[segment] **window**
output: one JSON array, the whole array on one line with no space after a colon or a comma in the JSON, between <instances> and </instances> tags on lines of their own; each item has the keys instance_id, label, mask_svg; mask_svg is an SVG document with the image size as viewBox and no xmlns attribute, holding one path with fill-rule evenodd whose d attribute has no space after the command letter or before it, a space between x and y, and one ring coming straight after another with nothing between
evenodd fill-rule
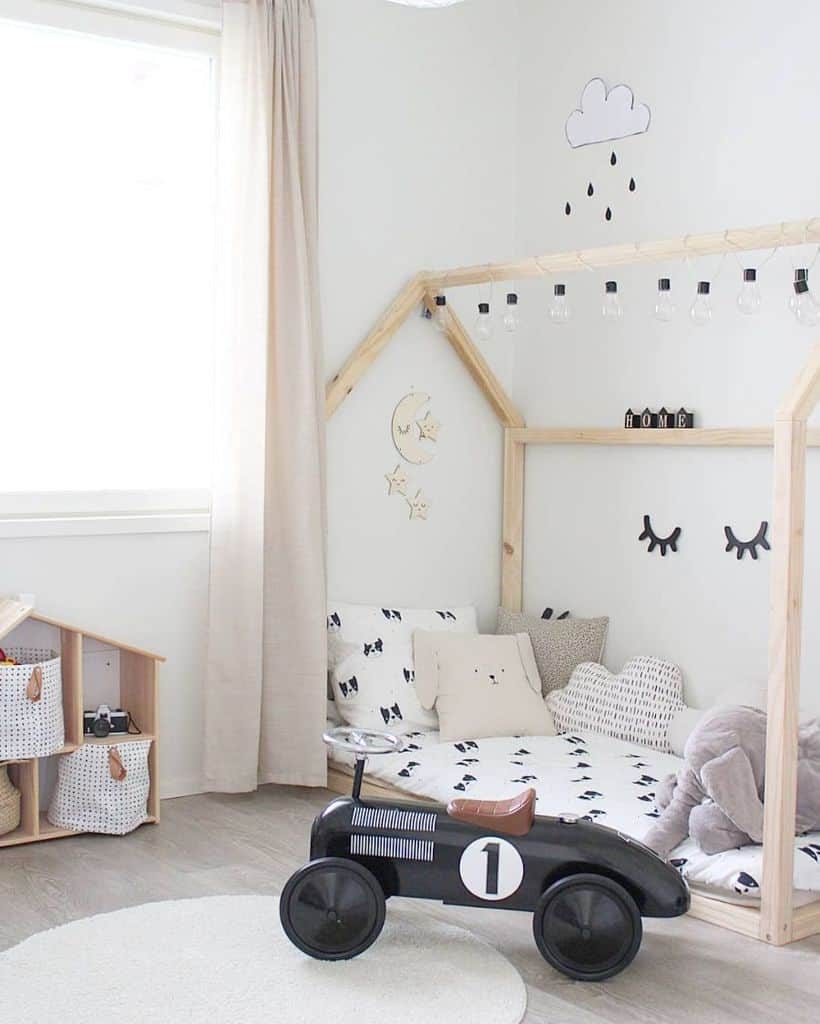
<instances>
[{"instance_id":1,"label":"window","mask_svg":"<svg viewBox=\"0 0 820 1024\"><path fill-rule=\"evenodd\" d=\"M31 495L31 512L58 508L60 496L41 492L67 492L65 513L79 513L78 492L88 495L87 511L106 511L103 492L139 492L136 506L155 507L166 499L147 500L144 493L201 491L209 486L214 271L215 37L201 30L39 0L30 9L58 12L49 24L0 19L0 95L4 96L0 172L0 374L0 421L3 425L0 513L22 514Z\"/></svg>"}]
</instances>

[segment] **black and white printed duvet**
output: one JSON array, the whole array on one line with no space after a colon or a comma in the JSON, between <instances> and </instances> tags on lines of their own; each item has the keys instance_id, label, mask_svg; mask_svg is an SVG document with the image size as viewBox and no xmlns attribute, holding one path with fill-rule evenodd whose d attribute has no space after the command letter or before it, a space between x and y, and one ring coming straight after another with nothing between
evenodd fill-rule
<instances>
[{"instance_id":1,"label":"black and white printed duvet","mask_svg":"<svg viewBox=\"0 0 820 1024\"><path fill-rule=\"evenodd\" d=\"M500 737L455 743L441 743L438 732L413 732L406 736L406 748L402 753L370 757L367 768L369 777L400 789L444 804L463 794L477 799L505 799L530 786L538 791L537 814L574 813L641 839L657 815L653 796L657 782L680 767L680 758L600 735L563 735L551 737ZM702 853L690 838L675 850L671 860L693 886L718 891L742 902L757 898L762 877L762 847L751 846L711 856ZM796 838L794 888L800 892L820 891L820 832ZM333 751L333 759L352 766L352 757Z\"/></svg>"}]
</instances>

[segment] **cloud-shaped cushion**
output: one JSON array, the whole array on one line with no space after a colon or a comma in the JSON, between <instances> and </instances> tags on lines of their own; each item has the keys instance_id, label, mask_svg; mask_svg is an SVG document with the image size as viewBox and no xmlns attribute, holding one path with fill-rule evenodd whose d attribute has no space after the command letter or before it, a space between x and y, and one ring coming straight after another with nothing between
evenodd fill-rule
<instances>
[{"instance_id":1,"label":"cloud-shaped cushion","mask_svg":"<svg viewBox=\"0 0 820 1024\"><path fill-rule=\"evenodd\" d=\"M590 144L611 141L646 132L650 122L650 110L646 104L635 104L632 90L627 85L616 85L609 93L603 80L596 78L587 83L582 94L580 108L573 111L567 119L565 130L570 146L574 148Z\"/></svg>"},{"instance_id":2,"label":"cloud-shaped cushion","mask_svg":"<svg viewBox=\"0 0 820 1024\"><path fill-rule=\"evenodd\" d=\"M628 661L619 674L615 676L599 663L584 663L576 667L566 687L547 694L546 701L559 733L569 732L582 734L587 731L650 747L667 753L671 752L669 729L671 721L684 708L681 670L674 664L655 657L641 656Z\"/></svg>"}]
</instances>

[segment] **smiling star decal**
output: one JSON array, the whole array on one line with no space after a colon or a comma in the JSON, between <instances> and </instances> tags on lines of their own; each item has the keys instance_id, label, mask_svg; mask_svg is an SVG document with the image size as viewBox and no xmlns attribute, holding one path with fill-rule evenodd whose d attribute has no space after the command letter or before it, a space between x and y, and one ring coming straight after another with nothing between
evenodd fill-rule
<instances>
[{"instance_id":1,"label":"smiling star decal","mask_svg":"<svg viewBox=\"0 0 820 1024\"><path fill-rule=\"evenodd\" d=\"M428 411L423 420L418 421L418 425L421 438L433 441L437 441L438 433L441 427L441 423L435 419L429 411Z\"/></svg>"},{"instance_id":2,"label":"smiling star decal","mask_svg":"<svg viewBox=\"0 0 820 1024\"><path fill-rule=\"evenodd\" d=\"M429 504L420 489L413 499L406 499L410 510L409 520L418 519L426 520L429 509Z\"/></svg>"},{"instance_id":3,"label":"smiling star decal","mask_svg":"<svg viewBox=\"0 0 820 1024\"><path fill-rule=\"evenodd\" d=\"M407 477L399 463L392 473L384 474L389 486L388 497L395 494L406 495L407 481Z\"/></svg>"}]
</instances>

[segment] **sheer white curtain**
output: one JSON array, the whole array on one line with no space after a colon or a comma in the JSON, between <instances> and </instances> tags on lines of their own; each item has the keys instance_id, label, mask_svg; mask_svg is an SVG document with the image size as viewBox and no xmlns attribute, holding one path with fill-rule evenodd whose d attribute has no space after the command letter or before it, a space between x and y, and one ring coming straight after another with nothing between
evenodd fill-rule
<instances>
[{"instance_id":1,"label":"sheer white curtain","mask_svg":"<svg viewBox=\"0 0 820 1024\"><path fill-rule=\"evenodd\" d=\"M219 238L221 300L218 318L216 404L217 437L213 492L209 635L205 697L205 779L210 790L248 791L265 782L324 785L327 765L321 735L324 723L326 678L323 378L317 288L317 119L315 25L312 0L225 0L220 77Z\"/></svg>"}]
</instances>

